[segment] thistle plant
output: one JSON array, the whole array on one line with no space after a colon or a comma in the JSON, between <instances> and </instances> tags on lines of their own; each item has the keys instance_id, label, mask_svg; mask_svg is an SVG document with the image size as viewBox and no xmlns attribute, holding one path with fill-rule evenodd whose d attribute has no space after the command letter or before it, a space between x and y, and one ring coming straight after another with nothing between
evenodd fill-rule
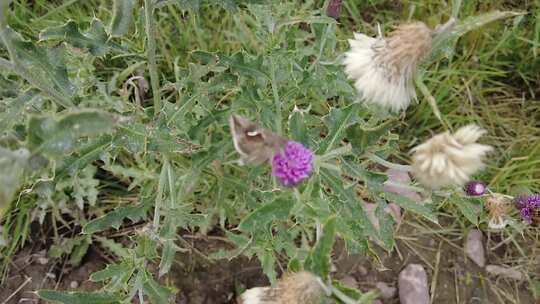
<instances>
[{"instance_id":1,"label":"thistle plant","mask_svg":"<svg viewBox=\"0 0 540 304\"><path fill-rule=\"evenodd\" d=\"M437 223L438 196L469 200L491 197L490 191L478 183L466 186L470 196L462 196L463 186L482 170L491 147L477 142L485 132L479 126L471 125L434 136L413 149L411 165L394 163L400 144L395 117L382 117L365 105L379 105L393 112L404 112L416 97L415 84L426 98L431 86L418 86L418 75L429 69L445 40L453 40L491 21L517 15L506 11L471 19L450 21L432 29L420 21L398 25L392 33L373 35L356 34L348 47L342 44L344 34L335 19L347 12L346 1L333 1L327 11L292 2L259 4L230 1L194 1L128 0L102 1L83 21L66 18L68 9L53 10L36 19L40 33L19 24L23 3L0 0L0 129L0 211L9 246L1 246L3 278L10 268L9 259L30 242L31 223L51 223L50 234L40 249L75 268L94 247L107 258L107 265L87 278L102 287L96 291L75 293L44 288L37 293L43 300L73 303L95 300L101 303L173 303L177 289L171 283L179 252L191 252L208 261L255 257L272 285L251 289L238 297L248 304L268 295L284 303L315 303L322 299L344 303L370 303L377 293L345 288L332 280L332 252L338 238L350 254L368 254L374 244L393 251L395 221L384 212L397 207ZM187 239L214 233L228 245L202 254ZM418 183L388 183L382 167L411 172ZM499 221L507 220L506 208L494 200L488 212ZM228 29L220 31L199 25L207 17ZM517 207L528 219L534 201L529 198ZM65 6L80 5L87 14L87 6L72 1ZM478 222L478 216L467 214L465 218ZM226 42L219 48L214 44L218 38ZM414 191L414 195L401 195L402 190Z\"/></svg>"}]
</instances>

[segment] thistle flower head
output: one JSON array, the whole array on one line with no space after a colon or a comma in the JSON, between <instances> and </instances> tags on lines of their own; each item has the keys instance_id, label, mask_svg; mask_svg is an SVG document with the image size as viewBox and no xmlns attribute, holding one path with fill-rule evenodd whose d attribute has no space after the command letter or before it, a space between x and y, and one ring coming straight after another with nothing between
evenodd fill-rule
<instances>
[{"instance_id":1,"label":"thistle flower head","mask_svg":"<svg viewBox=\"0 0 540 304\"><path fill-rule=\"evenodd\" d=\"M310 176L312 172L313 152L298 142L289 141L281 152L275 154L272 160L272 169L273 175L277 177L285 186L294 186Z\"/></svg>"},{"instance_id":2,"label":"thistle flower head","mask_svg":"<svg viewBox=\"0 0 540 304\"><path fill-rule=\"evenodd\" d=\"M508 220L506 218L508 214L511 209L511 205L510 200L506 197L497 193L495 193L488 196L486 200L485 205L489 215L488 227L492 229L502 229L508 224Z\"/></svg>"},{"instance_id":3,"label":"thistle flower head","mask_svg":"<svg viewBox=\"0 0 540 304\"><path fill-rule=\"evenodd\" d=\"M413 148L412 165L412 173L420 183L429 188L436 189L448 186L462 186L469 180L471 175L484 167L484 158L487 153L492 150L492 147L476 143L476 141L486 132L476 125L469 125L461 128L453 134L446 132L437 135L417 147Z\"/></svg>"},{"instance_id":4,"label":"thistle flower head","mask_svg":"<svg viewBox=\"0 0 540 304\"><path fill-rule=\"evenodd\" d=\"M472 182L468 182L465 186L465 189L466 193L470 196L480 196L485 194L487 190L487 186L482 182L478 181L470 181Z\"/></svg>"},{"instance_id":5,"label":"thistle flower head","mask_svg":"<svg viewBox=\"0 0 540 304\"><path fill-rule=\"evenodd\" d=\"M414 86L412 79L420 59L430 52L432 44L432 31L422 21L400 25L386 37L373 38L359 33L354 33L354 39L348 40L351 48L344 59L345 71L349 77L355 81L355 86L363 99L366 103L377 104L394 112L406 109L410 103L411 99L416 98Z\"/></svg>"},{"instance_id":6,"label":"thistle flower head","mask_svg":"<svg viewBox=\"0 0 540 304\"><path fill-rule=\"evenodd\" d=\"M521 216L523 220L526 224L531 224L533 219L538 212L540 212L540 195L533 194L535 195L526 195L520 196L515 199L515 205L520 211Z\"/></svg>"},{"instance_id":7,"label":"thistle flower head","mask_svg":"<svg viewBox=\"0 0 540 304\"><path fill-rule=\"evenodd\" d=\"M311 273L303 271L298 273L286 274L280 279L276 287L258 287L250 289L243 293L240 298L240 304L314 304L319 303L321 297L324 291L320 279Z\"/></svg>"}]
</instances>

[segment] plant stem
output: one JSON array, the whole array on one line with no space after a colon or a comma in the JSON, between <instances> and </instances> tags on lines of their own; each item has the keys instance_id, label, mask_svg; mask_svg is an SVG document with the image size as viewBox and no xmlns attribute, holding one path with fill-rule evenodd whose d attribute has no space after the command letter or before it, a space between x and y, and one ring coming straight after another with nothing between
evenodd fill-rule
<instances>
[{"instance_id":1,"label":"plant stem","mask_svg":"<svg viewBox=\"0 0 540 304\"><path fill-rule=\"evenodd\" d=\"M370 160L380 164L388 168L403 171L411 171L411 166L407 165L402 165L393 163L385 160L381 158L373 153L367 153L366 155Z\"/></svg>"},{"instance_id":2,"label":"plant stem","mask_svg":"<svg viewBox=\"0 0 540 304\"><path fill-rule=\"evenodd\" d=\"M272 91L274 99L275 107L276 132L276 133L281 135L282 133L282 110L281 99L280 101L275 75L276 71L275 70L274 60L275 59L271 58L271 72L270 70L271 76L271 83Z\"/></svg>"},{"instance_id":3,"label":"plant stem","mask_svg":"<svg viewBox=\"0 0 540 304\"><path fill-rule=\"evenodd\" d=\"M152 90L154 105L154 116L158 116L161 111L161 103L159 82L159 77L158 70L156 62L156 48L155 27L155 23L153 17L153 5L152 0L144 0L145 12L145 26L147 38L147 58Z\"/></svg>"},{"instance_id":4,"label":"plant stem","mask_svg":"<svg viewBox=\"0 0 540 304\"><path fill-rule=\"evenodd\" d=\"M9 8L9 4L11 0L0 0L0 31L4 30L7 26L7 13L6 13Z\"/></svg>"}]
</instances>

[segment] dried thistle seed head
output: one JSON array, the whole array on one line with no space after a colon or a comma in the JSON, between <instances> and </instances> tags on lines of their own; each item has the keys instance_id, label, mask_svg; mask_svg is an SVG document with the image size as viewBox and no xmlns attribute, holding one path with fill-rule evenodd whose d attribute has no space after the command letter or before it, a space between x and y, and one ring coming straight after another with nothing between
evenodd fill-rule
<instances>
[{"instance_id":1,"label":"dried thistle seed head","mask_svg":"<svg viewBox=\"0 0 540 304\"><path fill-rule=\"evenodd\" d=\"M391 32L386 40L386 46L380 49L380 53L378 53L376 59L380 65L384 66L388 69L393 81L399 81L399 75L412 75L416 69L417 64L421 58L425 56L431 50L432 42L432 31L423 22L416 22L399 25L395 31Z\"/></svg>"},{"instance_id":2,"label":"dried thistle seed head","mask_svg":"<svg viewBox=\"0 0 540 304\"><path fill-rule=\"evenodd\" d=\"M486 131L475 125L469 125L461 128L453 134L446 132L437 135L412 150L413 154L412 161L412 172L415 177L420 183L429 188L436 189L449 186L462 186L471 179L469 177L484 167L484 159L486 154L493 149L492 147L476 143L476 142Z\"/></svg>"},{"instance_id":3,"label":"dried thistle seed head","mask_svg":"<svg viewBox=\"0 0 540 304\"><path fill-rule=\"evenodd\" d=\"M410 103L411 98L417 98L412 79L419 61L430 52L432 44L432 31L423 22L415 22L398 26L395 31L391 32L387 38L380 37L373 38L355 32L354 39L349 40L351 48L346 54L344 62L345 70L349 77L355 81L355 86L365 102L379 105L395 112L406 109Z\"/></svg>"},{"instance_id":4,"label":"dried thistle seed head","mask_svg":"<svg viewBox=\"0 0 540 304\"><path fill-rule=\"evenodd\" d=\"M494 229L499 229L504 228L507 224L506 218L511 209L512 205L510 199L501 194L497 193L493 193L486 198L485 205L486 210L488 211L489 217L488 227Z\"/></svg>"},{"instance_id":5,"label":"dried thistle seed head","mask_svg":"<svg viewBox=\"0 0 540 304\"><path fill-rule=\"evenodd\" d=\"M318 304L323 293L323 289L318 277L308 272L302 271L302 272L287 274L280 279L276 287L258 287L250 289L243 293L240 298L240 304Z\"/></svg>"}]
</instances>

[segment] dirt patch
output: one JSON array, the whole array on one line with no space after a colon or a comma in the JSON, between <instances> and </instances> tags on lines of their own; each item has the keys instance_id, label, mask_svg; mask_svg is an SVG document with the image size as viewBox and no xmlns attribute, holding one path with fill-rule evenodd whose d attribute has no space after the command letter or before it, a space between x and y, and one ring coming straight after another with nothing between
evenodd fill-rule
<instances>
[{"instance_id":1,"label":"dirt patch","mask_svg":"<svg viewBox=\"0 0 540 304\"><path fill-rule=\"evenodd\" d=\"M9 265L9 271L0 288L0 297L1 303L9 304L24 303L39 303L38 298L35 292L40 289L54 289L67 290L90 291L98 289L101 286L87 280L90 274L105 267L105 261L96 251L91 248L79 266L75 268L68 267L60 264L60 260L54 260L47 258L45 250L33 252L31 248L26 248L17 253Z\"/></svg>"},{"instance_id":2,"label":"dirt patch","mask_svg":"<svg viewBox=\"0 0 540 304\"><path fill-rule=\"evenodd\" d=\"M462 248L464 239L461 229L452 229L453 223L444 223L444 229L436 225L422 222L406 216L396 235L396 250L389 253L378 247L373 245L369 256L347 255L341 246L337 245L333 256L335 268L333 272L334 278L365 291L375 290L377 283L383 282L391 288L396 287L399 273L408 263L417 263L423 265L427 272L432 294L432 303L443 304L452 303L536 303L528 289L526 281L521 282L491 277L484 270L467 259ZM178 253L176 261L169 275L161 279L162 283L173 284L178 290L175 303L188 304L233 304L243 289L270 284L263 273L258 260L241 257L228 260L212 260L207 255L220 249L233 249L226 239L218 235L208 236L183 234L181 247L186 251ZM40 303L34 291L44 288L67 290L90 291L98 289L100 285L88 281L88 275L105 267L106 260L99 248L91 247L81 264L75 268L66 267L61 260L48 259L43 248L25 248L16 255L10 264L10 270L0 290L0 303ZM500 264L516 254L513 250L514 246L503 244L499 235L487 235L488 264ZM395 304L399 302L396 292L395 296L383 300L383 304ZM540 273L540 268L536 265L527 271L531 274ZM533 248L523 254L536 254Z\"/></svg>"}]
</instances>

